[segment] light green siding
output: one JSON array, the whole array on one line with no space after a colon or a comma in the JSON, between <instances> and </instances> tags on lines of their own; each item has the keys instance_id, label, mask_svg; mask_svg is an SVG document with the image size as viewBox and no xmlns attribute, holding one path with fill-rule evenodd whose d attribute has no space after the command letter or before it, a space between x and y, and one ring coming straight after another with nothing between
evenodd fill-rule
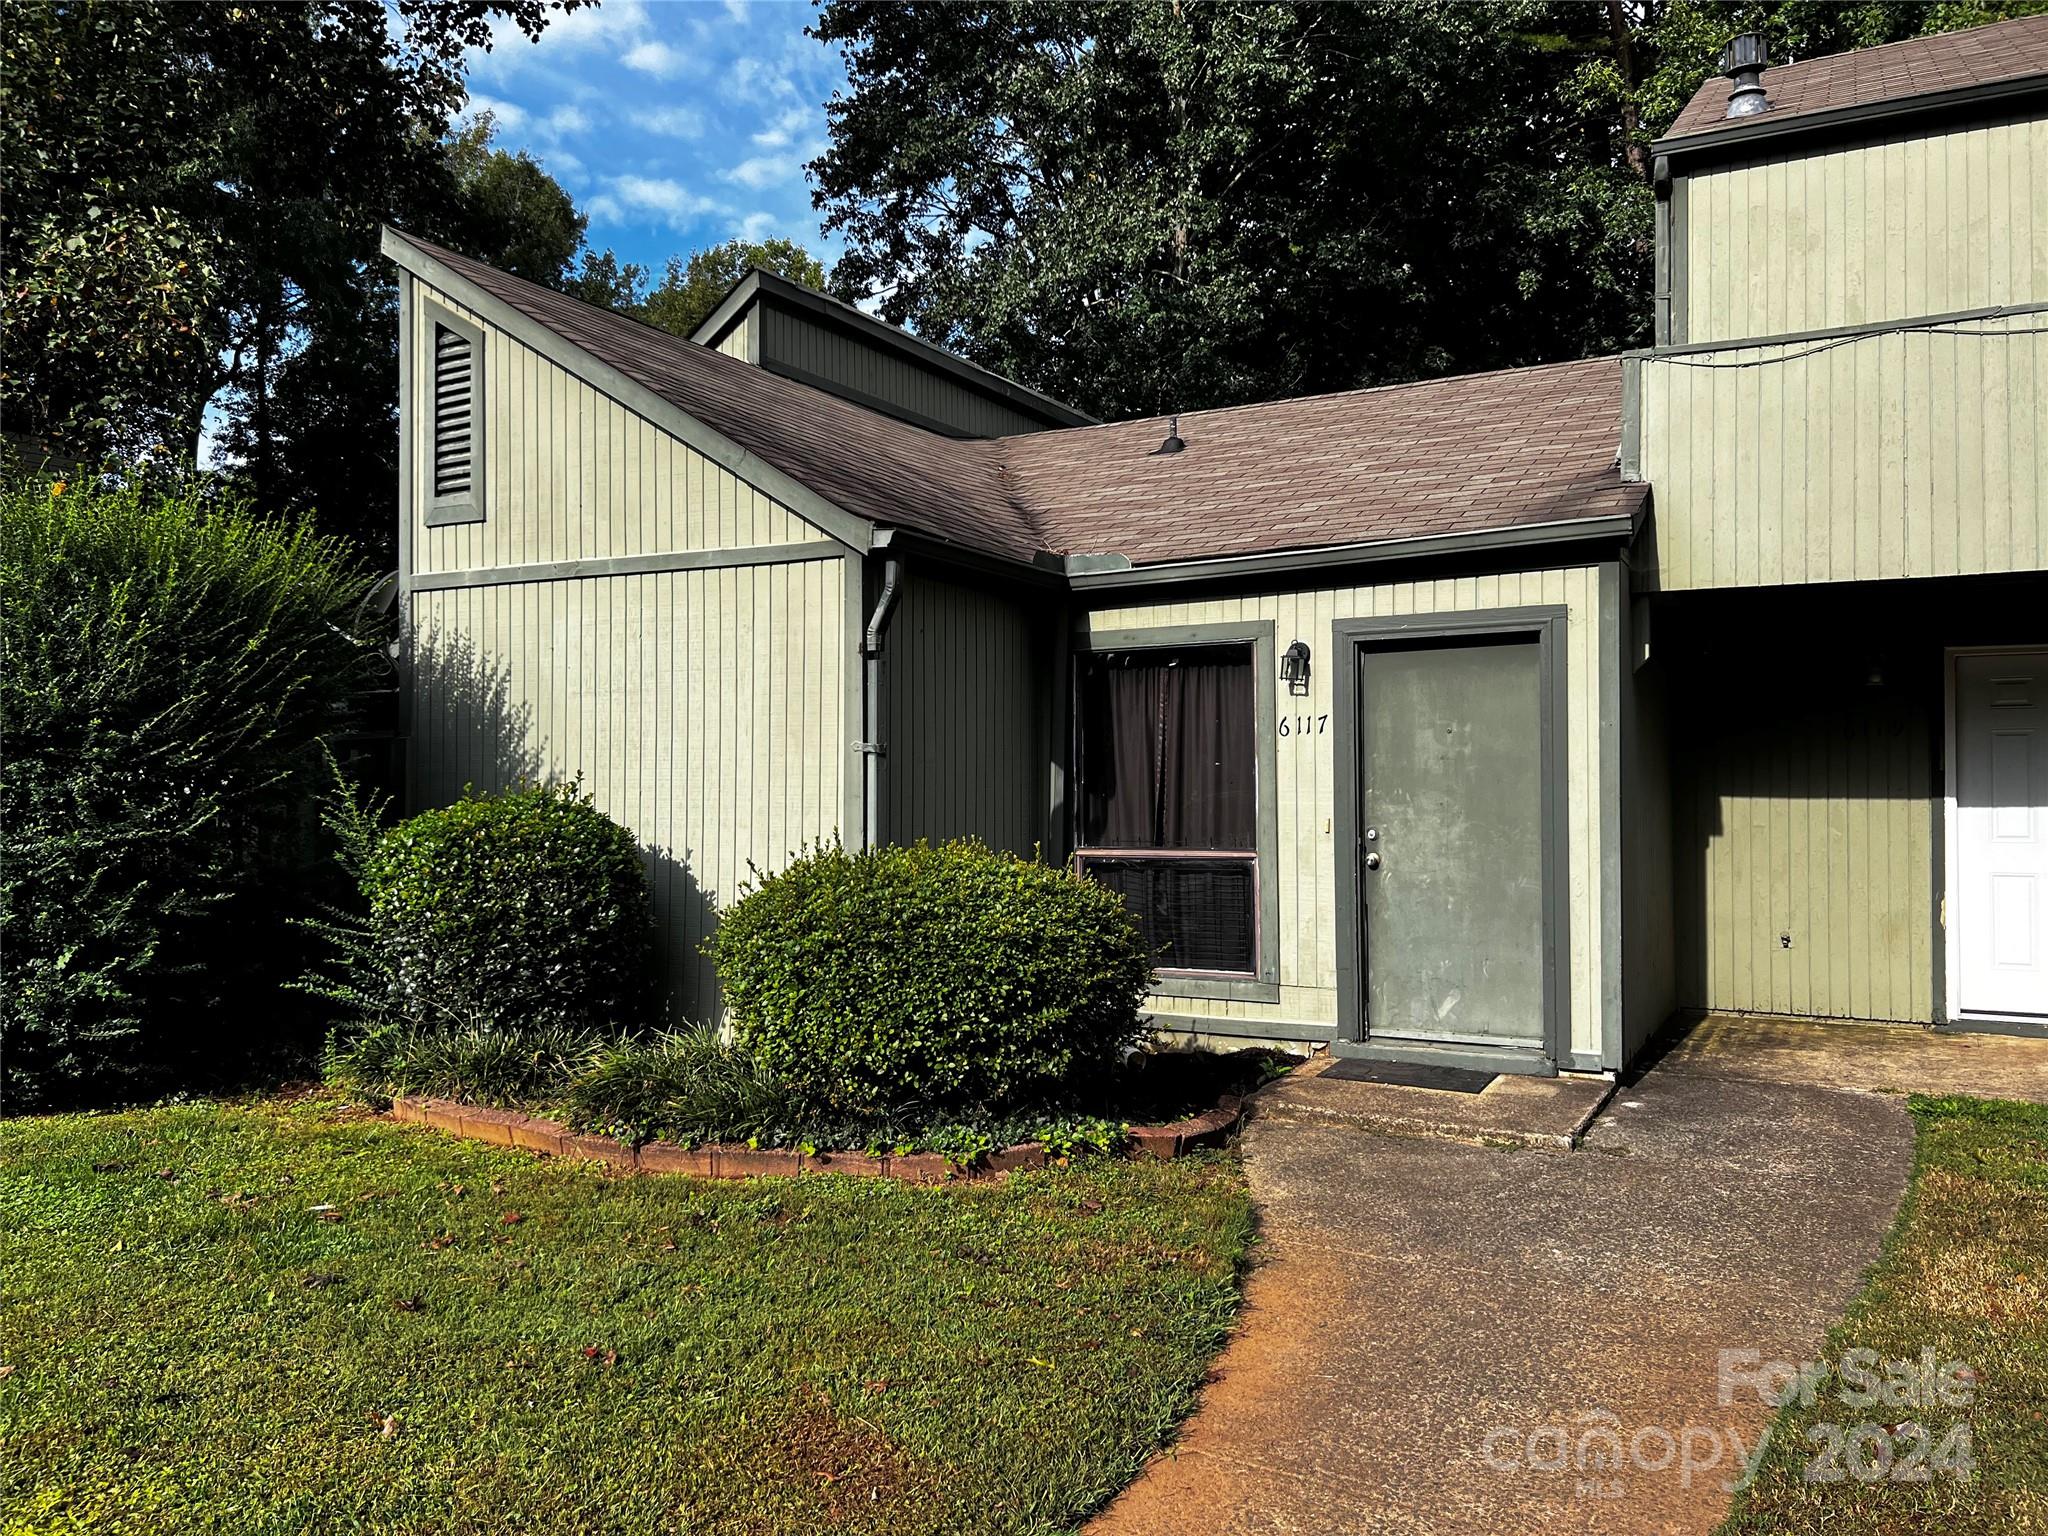
<instances>
[{"instance_id":1,"label":"light green siding","mask_svg":"<svg viewBox=\"0 0 2048 1536\"><path fill-rule=\"evenodd\" d=\"M1049 791L1052 621L1046 606L913 572L904 579L887 639L885 836L895 843L973 835L994 846L1028 854L1045 838Z\"/></svg>"},{"instance_id":2,"label":"light green siding","mask_svg":"<svg viewBox=\"0 0 2048 1536\"><path fill-rule=\"evenodd\" d=\"M756 321L755 315L750 313L735 324L717 344L716 350L723 354L745 361L753 361L752 350Z\"/></svg>"},{"instance_id":3,"label":"light green siding","mask_svg":"<svg viewBox=\"0 0 2048 1536\"><path fill-rule=\"evenodd\" d=\"M1079 620L1082 633L1271 620L1278 648L1301 638L1313 654L1310 692L1304 698L1280 694L1278 711L1315 722L1333 714L1336 691L1352 685L1332 632L1336 620L1557 605L1568 609L1565 698L1560 702L1567 764L1563 794L1569 895L1560 956L1570 978L1569 1042L1574 1055L1597 1058L1603 1053L1603 1002L1610 970L1621 961L1602 940L1603 795L1620 792L1603 767L1601 579L1597 566L1198 600L1153 602L1098 608ZM1353 854L1334 846L1333 829L1336 777L1352 768L1335 760L1333 733L1313 726L1280 739L1276 766L1279 1002L1161 997L1155 1008L1175 1018L1229 1020L1239 1035L1266 1030L1285 1038L1294 1023L1329 1030L1337 1022L1337 891Z\"/></svg>"},{"instance_id":4,"label":"light green siding","mask_svg":"<svg viewBox=\"0 0 2048 1536\"><path fill-rule=\"evenodd\" d=\"M766 299L753 309L751 321L761 327L759 360L763 366L911 420L959 436L990 437L1042 430L1046 423L948 375Z\"/></svg>"},{"instance_id":5,"label":"light green siding","mask_svg":"<svg viewBox=\"0 0 2048 1536\"><path fill-rule=\"evenodd\" d=\"M663 962L678 1006L687 1016L716 1017L716 988L699 946L715 925L717 907L736 898L751 862L772 872L802 843L828 837L839 827L845 740L841 561L818 561L420 592L412 596L410 799L415 806L447 803L469 786L493 790L524 779L581 779L600 807L632 831L646 852L663 939Z\"/></svg>"},{"instance_id":6,"label":"light green siding","mask_svg":"<svg viewBox=\"0 0 2048 1536\"><path fill-rule=\"evenodd\" d=\"M1821 683L1809 668L1782 675L1761 663L1712 665L1687 678L1673 719L1680 1001L1689 1008L1920 1022L1934 1018L1934 831L1937 805L1930 734L1935 717L1925 693L1867 688L1856 675Z\"/></svg>"},{"instance_id":7,"label":"light green siding","mask_svg":"<svg viewBox=\"0 0 2048 1536\"><path fill-rule=\"evenodd\" d=\"M411 522L404 534L409 803L416 808L528 780L578 780L641 844L655 897L665 975L678 1016L716 1017L717 987L700 947L753 865L773 871L799 846L840 831L856 731L845 555L801 517L582 379L424 285L406 277L408 419L401 434ZM428 528L422 486L431 446L418 364L437 304L480 328L483 346L485 523ZM624 572L561 564L621 559L640 567Z\"/></svg>"},{"instance_id":8,"label":"light green siding","mask_svg":"<svg viewBox=\"0 0 2048 1536\"><path fill-rule=\"evenodd\" d=\"M1723 166L1682 177L1682 341L1696 343L1841 327L2048 299L2048 118L2001 120Z\"/></svg>"},{"instance_id":9,"label":"light green siding","mask_svg":"<svg viewBox=\"0 0 2048 1536\"><path fill-rule=\"evenodd\" d=\"M2032 570L2048 564L2048 311L1958 324L1940 333L1895 333L1631 359L1640 397L1640 475L1652 485L1652 557L1643 562L1638 581L1657 590L1870 580Z\"/></svg>"},{"instance_id":10,"label":"light green siding","mask_svg":"<svg viewBox=\"0 0 2048 1536\"><path fill-rule=\"evenodd\" d=\"M822 537L810 524L665 432L442 294L416 283L410 311L413 355L423 357L436 305L477 326L483 335L484 522L436 528L426 526L424 483L432 449L426 424L432 407L423 390L412 405L418 419L404 438L412 461L402 468L412 482L411 569L421 573L702 549L802 542Z\"/></svg>"}]
</instances>

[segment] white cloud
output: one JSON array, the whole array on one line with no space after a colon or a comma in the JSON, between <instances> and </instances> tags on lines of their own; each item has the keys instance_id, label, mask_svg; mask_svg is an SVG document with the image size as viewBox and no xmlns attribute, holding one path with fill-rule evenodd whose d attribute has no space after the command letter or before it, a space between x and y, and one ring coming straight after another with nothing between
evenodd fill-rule
<instances>
[{"instance_id":1,"label":"white cloud","mask_svg":"<svg viewBox=\"0 0 2048 1536\"><path fill-rule=\"evenodd\" d=\"M768 126L752 135L752 141L756 146L766 149L782 148L790 144L798 132L808 124L812 114L810 108L799 106L786 109Z\"/></svg>"},{"instance_id":2,"label":"white cloud","mask_svg":"<svg viewBox=\"0 0 2048 1536\"><path fill-rule=\"evenodd\" d=\"M628 68L660 78L666 78L678 72L684 67L685 57L670 45L656 38L646 38L633 45L622 56L622 61Z\"/></svg>"},{"instance_id":3,"label":"white cloud","mask_svg":"<svg viewBox=\"0 0 2048 1536\"><path fill-rule=\"evenodd\" d=\"M765 211L755 211L744 216L735 226L739 237L751 242L763 241L775 233L780 222L775 215Z\"/></svg>"},{"instance_id":4,"label":"white cloud","mask_svg":"<svg viewBox=\"0 0 2048 1536\"><path fill-rule=\"evenodd\" d=\"M608 192L588 202L587 209L594 221L617 222L626 211L657 215L673 229L683 230L690 219L705 214L723 211L723 205L714 200L692 193L675 179L627 174L607 178Z\"/></svg>"},{"instance_id":5,"label":"white cloud","mask_svg":"<svg viewBox=\"0 0 2048 1536\"><path fill-rule=\"evenodd\" d=\"M732 61L729 72L732 93L740 99L765 102L778 98L794 97L798 94L795 85L781 68L758 57L743 55Z\"/></svg>"},{"instance_id":6,"label":"white cloud","mask_svg":"<svg viewBox=\"0 0 2048 1536\"><path fill-rule=\"evenodd\" d=\"M544 118L539 126L552 137L590 132L592 125L589 115L579 107L571 104L565 104L555 108Z\"/></svg>"},{"instance_id":7,"label":"white cloud","mask_svg":"<svg viewBox=\"0 0 2048 1536\"><path fill-rule=\"evenodd\" d=\"M468 92L464 112L471 116L490 115L496 127L506 131L517 131L526 123L528 114L525 109L514 103L472 90Z\"/></svg>"},{"instance_id":8,"label":"white cloud","mask_svg":"<svg viewBox=\"0 0 2048 1536\"><path fill-rule=\"evenodd\" d=\"M786 182L799 174L801 162L793 156L753 156L723 172L726 179L756 190Z\"/></svg>"},{"instance_id":9,"label":"white cloud","mask_svg":"<svg viewBox=\"0 0 2048 1536\"><path fill-rule=\"evenodd\" d=\"M749 9L748 0L724 0L724 8L732 20L744 25L748 19Z\"/></svg>"},{"instance_id":10,"label":"white cloud","mask_svg":"<svg viewBox=\"0 0 2048 1536\"><path fill-rule=\"evenodd\" d=\"M630 114L631 121L643 130L660 136L678 138L695 138L702 133L704 126L703 115L694 109L681 106L666 106L660 108L637 110Z\"/></svg>"},{"instance_id":11,"label":"white cloud","mask_svg":"<svg viewBox=\"0 0 2048 1536\"><path fill-rule=\"evenodd\" d=\"M545 163L548 170L559 178L566 177L573 181L582 179L586 175L587 167L580 157L567 150L556 147L545 152Z\"/></svg>"}]
</instances>

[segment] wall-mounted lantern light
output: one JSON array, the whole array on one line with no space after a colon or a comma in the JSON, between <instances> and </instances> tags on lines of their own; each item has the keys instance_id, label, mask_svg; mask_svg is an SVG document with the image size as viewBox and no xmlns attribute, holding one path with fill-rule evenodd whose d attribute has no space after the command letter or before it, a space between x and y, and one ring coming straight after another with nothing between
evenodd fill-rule
<instances>
[{"instance_id":1,"label":"wall-mounted lantern light","mask_svg":"<svg viewBox=\"0 0 2048 1536\"><path fill-rule=\"evenodd\" d=\"M1309 690L1310 666L1310 649L1304 642L1295 639L1284 653L1281 662L1281 678L1287 684L1289 693L1293 695L1306 695Z\"/></svg>"}]
</instances>

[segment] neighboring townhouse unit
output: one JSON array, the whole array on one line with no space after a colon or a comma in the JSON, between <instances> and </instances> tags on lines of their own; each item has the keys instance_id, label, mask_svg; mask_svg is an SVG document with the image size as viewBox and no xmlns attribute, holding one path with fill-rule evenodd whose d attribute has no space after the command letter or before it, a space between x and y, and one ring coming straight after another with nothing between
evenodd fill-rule
<instances>
[{"instance_id":1,"label":"neighboring townhouse unit","mask_svg":"<svg viewBox=\"0 0 2048 1536\"><path fill-rule=\"evenodd\" d=\"M678 1011L713 1016L718 992L699 947L753 868L776 869L802 844L967 836L1065 861L1123 892L1161 957L1153 1019L1188 1035L1324 1042L1339 1052L1537 1072L1619 1070L1679 1008L2036 1027L2048 1019L2048 458L2048 17L1764 71L1765 111L1728 120L1729 85L1710 82L1658 146L1657 346L1643 353L1104 426L795 284L751 274L688 343L391 231L402 294L402 601L408 625L410 796L421 804L531 776L577 776L646 847Z\"/></svg>"}]
</instances>

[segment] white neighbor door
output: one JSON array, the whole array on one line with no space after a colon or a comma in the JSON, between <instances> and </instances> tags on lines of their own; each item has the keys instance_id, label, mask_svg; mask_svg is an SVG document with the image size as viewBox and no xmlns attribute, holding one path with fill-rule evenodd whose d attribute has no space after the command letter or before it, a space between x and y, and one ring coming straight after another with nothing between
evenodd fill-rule
<instances>
[{"instance_id":1,"label":"white neighbor door","mask_svg":"<svg viewBox=\"0 0 2048 1536\"><path fill-rule=\"evenodd\" d=\"M1956 925L1957 1001L1965 1014L2048 1015L2048 651L1957 656L1955 660L1955 788L1956 885L1951 895L1949 921Z\"/></svg>"}]
</instances>

